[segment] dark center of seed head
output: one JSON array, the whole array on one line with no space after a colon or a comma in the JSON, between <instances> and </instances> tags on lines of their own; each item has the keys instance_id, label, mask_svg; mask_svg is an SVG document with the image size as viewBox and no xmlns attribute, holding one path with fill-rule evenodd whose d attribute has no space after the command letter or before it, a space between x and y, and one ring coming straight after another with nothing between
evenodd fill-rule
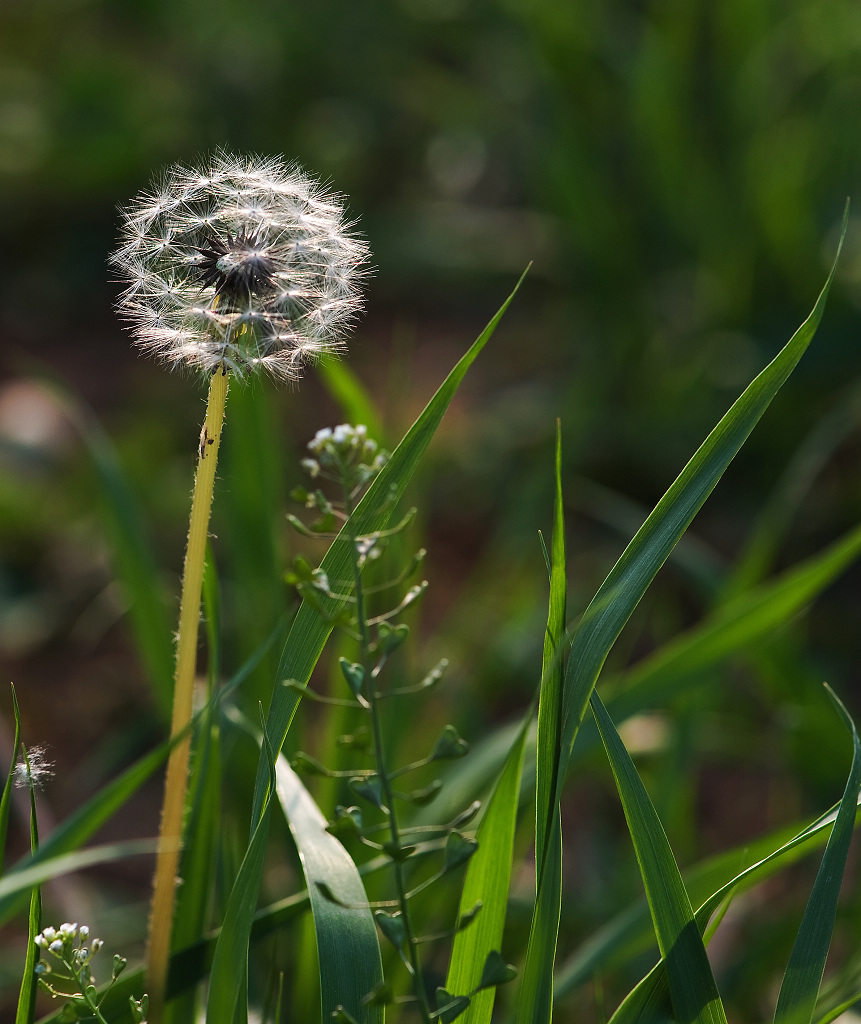
<instances>
[{"instance_id":1,"label":"dark center of seed head","mask_svg":"<svg viewBox=\"0 0 861 1024\"><path fill-rule=\"evenodd\" d=\"M214 285L217 294L229 300L241 300L273 290L275 286L275 263L258 233L240 229L234 237L227 231L226 238L211 236L206 238L205 245L196 247L200 256L196 264L203 286Z\"/></svg>"}]
</instances>

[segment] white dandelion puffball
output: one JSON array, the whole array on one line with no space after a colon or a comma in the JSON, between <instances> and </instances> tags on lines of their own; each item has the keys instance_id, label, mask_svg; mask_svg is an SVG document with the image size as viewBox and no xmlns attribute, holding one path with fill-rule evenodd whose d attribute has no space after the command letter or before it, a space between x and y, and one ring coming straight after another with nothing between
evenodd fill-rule
<instances>
[{"instance_id":1,"label":"white dandelion puffball","mask_svg":"<svg viewBox=\"0 0 861 1024\"><path fill-rule=\"evenodd\" d=\"M110 260L126 285L117 306L140 347L172 364L187 364L212 373L222 364L239 377L262 368L281 379L297 379L304 363L342 347L344 334L363 306L358 288L370 254L366 243L352 232L340 197L331 194L297 167L279 158L239 157L219 152L197 167L174 166L146 193L141 193L122 213L121 244Z\"/></svg>"}]
</instances>

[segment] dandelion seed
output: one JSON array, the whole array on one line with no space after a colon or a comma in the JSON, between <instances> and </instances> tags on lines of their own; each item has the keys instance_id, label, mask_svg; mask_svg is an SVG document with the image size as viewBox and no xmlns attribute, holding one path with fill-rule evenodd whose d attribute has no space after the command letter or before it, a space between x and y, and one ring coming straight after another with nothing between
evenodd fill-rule
<instances>
[{"instance_id":1,"label":"dandelion seed","mask_svg":"<svg viewBox=\"0 0 861 1024\"><path fill-rule=\"evenodd\" d=\"M27 756L17 763L14 770L14 785L19 788L43 788L46 781L54 775L53 762L47 760L45 747L33 746L27 752Z\"/></svg>"},{"instance_id":2,"label":"dandelion seed","mask_svg":"<svg viewBox=\"0 0 861 1024\"><path fill-rule=\"evenodd\" d=\"M342 347L344 334L363 307L358 289L370 255L366 243L354 234L340 197L331 195L296 166L277 158L237 157L220 151L200 168L172 167L149 193L141 194L123 213L120 246L110 260L126 286L117 307L141 347L172 364L188 364L212 373L221 364L240 377L262 368L280 379L297 379L303 364Z\"/></svg>"}]
</instances>

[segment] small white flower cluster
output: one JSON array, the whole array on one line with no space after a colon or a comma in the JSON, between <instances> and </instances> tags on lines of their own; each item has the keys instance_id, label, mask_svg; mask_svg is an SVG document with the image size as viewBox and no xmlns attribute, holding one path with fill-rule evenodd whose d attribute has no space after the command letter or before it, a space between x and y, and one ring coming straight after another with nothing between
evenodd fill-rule
<instances>
[{"instance_id":1,"label":"small white flower cluster","mask_svg":"<svg viewBox=\"0 0 861 1024\"><path fill-rule=\"evenodd\" d=\"M333 428L324 428L318 431L307 447L315 457L303 459L301 464L311 477L316 477L326 470L340 474L343 469L358 466L364 470L363 477L364 482L376 475L383 467L388 459L388 453L379 450L376 442L367 436L367 428L363 425L342 424Z\"/></svg>"},{"instance_id":2,"label":"small white flower cluster","mask_svg":"<svg viewBox=\"0 0 861 1024\"><path fill-rule=\"evenodd\" d=\"M141 194L123 213L120 246L110 260L127 286L117 305L140 346L173 364L188 364L212 373L221 364L239 376L263 368L279 379L297 379L303 363L340 347L344 332L353 322L362 305L358 287L370 254L365 242L352 233L341 199L280 158L238 157L220 151L199 167L174 166L148 193Z\"/></svg>"},{"instance_id":3,"label":"small white flower cluster","mask_svg":"<svg viewBox=\"0 0 861 1024\"><path fill-rule=\"evenodd\" d=\"M101 949L104 943L101 939L94 938L88 948L86 944L89 937L89 927L83 924L79 929L77 923L66 923L61 925L58 930L49 926L34 938L35 944L76 967L80 967Z\"/></svg>"}]
</instances>

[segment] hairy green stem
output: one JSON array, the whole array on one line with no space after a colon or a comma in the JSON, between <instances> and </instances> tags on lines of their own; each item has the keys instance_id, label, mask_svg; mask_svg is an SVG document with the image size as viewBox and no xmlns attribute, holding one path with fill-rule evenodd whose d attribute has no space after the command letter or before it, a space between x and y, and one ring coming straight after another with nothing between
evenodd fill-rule
<instances>
[{"instance_id":1,"label":"hairy green stem","mask_svg":"<svg viewBox=\"0 0 861 1024\"><path fill-rule=\"evenodd\" d=\"M153 888L147 955L147 981L150 1003L149 1024L161 1024L170 954L171 936L187 782L191 738L187 728L191 720L204 562L218 451L229 379L226 368L222 365L214 374L210 383L205 420L200 437L199 456L193 494L182 587L176 661L171 737L186 733L173 745L167 767L159 839L159 846Z\"/></svg>"},{"instance_id":2,"label":"hairy green stem","mask_svg":"<svg viewBox=\"0 0 861 1024\"><path fill-rule=\"evenodd\" d=\"M401 849L400 835L391 778L387 769L382 731L371 661L371 641L355 531L352 520L353 502L346 478L344 482L346 525L351 546L351 559L353 567L357 622L361 638L360 659L366 684L365 694L371 719L377 770L388 818L388 823L393 850ZM397 897L401 912L416 997L424 1024L432 1024L431 1015L418 947L411 921L403 863L393 858L392 863Z\"/></svg>"}]
</instances>

